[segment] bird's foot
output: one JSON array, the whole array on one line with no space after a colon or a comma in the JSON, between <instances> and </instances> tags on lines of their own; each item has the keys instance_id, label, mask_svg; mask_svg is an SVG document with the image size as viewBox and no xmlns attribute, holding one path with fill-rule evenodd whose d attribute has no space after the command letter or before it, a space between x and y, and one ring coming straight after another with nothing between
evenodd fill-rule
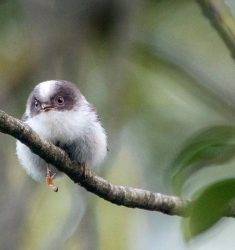
<instances>
[{"instance_id":1,"label":"bird's foot","mask_svg":"<svg viewBox=\"0 0 235 250\"><path fill-rule=\"evenodd\" d=\"M84 164L81 164L83 175L85 179L90 176L90 171L86 163L82 163Z\"/></svg>"},{"instance_id":2,"label":"bird's foot","mask_svg":"<svg viewBox=\"0 0 235 250\"><path fill-rule=\"evenodd\" d=\"M56 173L53 174L49 168L47 166L47 171L46 180L48 187L54 191L54 192L58 192L58 187L54 185L53 181L55 177Z\"/></svg>"}]
</instances>

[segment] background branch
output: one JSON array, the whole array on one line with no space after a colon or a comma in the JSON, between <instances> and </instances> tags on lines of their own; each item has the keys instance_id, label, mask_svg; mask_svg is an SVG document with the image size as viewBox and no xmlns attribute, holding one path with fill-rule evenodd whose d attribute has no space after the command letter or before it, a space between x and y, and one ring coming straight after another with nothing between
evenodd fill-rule
<instances>
[{"instance_id":1,"label":"background branch","mask_svg":"<svg viewBox=\"0 0 235 250\"><path fill-rule=\"evenodd\" d=\"M74 161L73 163L64 151L52 144L42 140L40 138L31 128L19 120L5 113L4 111L0 110L0 132L11 135L29 147L34 153L38 155L46 161L56 167L67 175L76 183L84 187L88 191L93 193L106 200L115 204L133 208L138 208L148 210L157 211L171 215L188 216L189 202L178 197L165 195L159 193L155 193L145 190L129 187L114 185L100 177L95 175L91 172L84 180L82 170Z\"/></svg>"},{"instance_id":2,"label":"background branch","mask_svg":"<svg viewBox=\"0 0 235 250\"><path fill-rule=\"evenodd\" d=\"M235 20L229 8L225 3L224 0L198 0L199 3L204 13L210 20L213 25L217 30L225 42L227 46L230 50L233 57L235 57Z\"/></svg>"}]
</instances>

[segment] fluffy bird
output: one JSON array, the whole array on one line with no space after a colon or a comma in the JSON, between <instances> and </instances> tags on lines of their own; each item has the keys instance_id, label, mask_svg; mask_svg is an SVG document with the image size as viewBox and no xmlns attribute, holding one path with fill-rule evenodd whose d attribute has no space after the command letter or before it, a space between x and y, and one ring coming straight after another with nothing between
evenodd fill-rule
<instances>
[{"instance_id":1,"label":"fluffy bird","mask_svg":"<svg viewBox=\"0 0 235 250\"><path fill-rule=\"evenodd\" d=\"M23 122L29 125L41 138L50 142L63 149L69 156L73 160L77 162L79 166L83 167L85 176L87 166L92 167L99 165L105 157L107 152L107 142L106 135L95 109L86 99L75 85L69 82L62 80L51 80L37 84L27 99L26 110L22 118ZM53 184L53 179L61 174L55 167L47 163L37 155L32 152L27 146L18 141L16 142L16 151L19 161L28 174L36 181L41 181L46 179L48 185L52 190L57 192L58 188Z\"/></svg>"}]
</instances>

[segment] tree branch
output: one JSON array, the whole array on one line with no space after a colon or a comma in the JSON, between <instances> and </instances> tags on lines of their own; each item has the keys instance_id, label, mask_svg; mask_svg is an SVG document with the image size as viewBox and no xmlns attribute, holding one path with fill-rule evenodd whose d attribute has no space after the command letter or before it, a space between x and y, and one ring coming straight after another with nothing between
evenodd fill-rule
<instances>
[{"instance_id":1,"label":"tree branch","mask_svg":"<svg viewBox=\"0 0 235 250\"><path fill-rule=\"evenodd\" d=\"M83 187L88 191L93 193L106 200L115 204L133 208L138 208L148 210L157 211L171 215L188 216L189 205L189 201L184 200L175 196L170 196L135 188L116 185L112 184L101 177L95 175L91 172L86 178L84 178L82 169L75 162L71 161L67 154L63 150L48 142L41 140L39 136L27 125L21 121L5 113L4 111L0 110L0 132L11 135L29 147L33 152L41 157L47 162L55 166L59 170L63 172L76 183L77 183Z\"/></svg>"},{"instance_id":2,"label":"tree branch","mask_svg":"<svg viewBox=\"0 0 235 250\"><path fill-rule=\"evenodd\" d=\"M229 8L225 3L224 0L197 0L200 5L202 9L204 14L209 18L211 22L217 30L226 44L227 46L230 50L233 57L235 57L235 20Z\"/></svg>"}]
</instances>

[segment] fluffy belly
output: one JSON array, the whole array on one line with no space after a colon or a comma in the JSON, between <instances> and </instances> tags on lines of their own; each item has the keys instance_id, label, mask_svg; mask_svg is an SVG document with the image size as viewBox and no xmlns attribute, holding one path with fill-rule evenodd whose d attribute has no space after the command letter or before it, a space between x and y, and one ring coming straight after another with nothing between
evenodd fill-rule
<instances>
[{"instance_id":1,"label":"fluffy belly","mask_svg":"<svg viewBox=\"0 0 235 250\"><path fill-rule=\"evenodd\" d=\"M21 143L22 142L17 141L16 146L16 152L19 160L22 166L26 171L34 180L39 181L44 181L47 173L47 166L54 173L56 173L56 177L57 177L63 174L59 171L53 166L47 163L37 155L33 153L32 152L28 147Z\"/></svg>"},{"instance_id":2,"label":"fluffy belly","mask_svg":"<svg viewBox=\"0 0 235 250\"><path fill-rule=\"evenodd\" d=\"M29 119L26 122L35 132L39 134L42 139L49 141L61 148L68 154L70 158L79 164L86 163L90 168L99 165L103 160L107 152L107 145L105 132L99 121L98 121L89 113L86 115L80 112L62 112L50 111L50 116L46 113L41 114ZM28 147L18 141L17 142L16 150L19 161L28 174L32 176L32 178L38 181L42 181L46 176L47 168L48 164L42 159L31 151ZM57 173L56 177L61 173L53 166L50 165L49 168L53 173ZM66 123L62 122L66 119Z\"/></svg>"}]
</instances>

